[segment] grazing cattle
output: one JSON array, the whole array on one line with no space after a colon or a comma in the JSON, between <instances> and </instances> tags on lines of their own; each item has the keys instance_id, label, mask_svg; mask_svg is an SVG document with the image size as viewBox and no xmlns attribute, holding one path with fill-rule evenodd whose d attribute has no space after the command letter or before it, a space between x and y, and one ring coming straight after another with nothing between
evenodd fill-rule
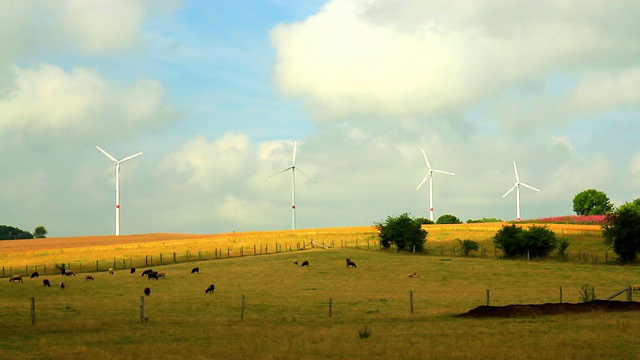
<instances>
[{"instance_id":1,"label":"grazing cattle","mask_svg":"<svg viewBox=\"0 0 640 360\"><path fill-rule=\"evenodd\" d=\"M109 270L108 270L110 274L112 274L113 276L114 272L114 269L113 268L109 268Z\"/></svg>"},{"instance_id":2,"label":"grazing cattle","mask_svg":"<svg viewBox=\"0 0 640 360\"><path fill-rule=\"evenodd\" d=\"M66 283L62 282L60 284L60 289L63 290L65 289L65 284Z\"/></svg>"},{"instance_id":3,"label":"grazing cattle","mask_svg":"<svg viewBox=\"0 0 640 360\"><path fill-rule=\"evenodd\" d=\"M293 261L294 266L295 265L299 264L298 263L297 259L296 261Z\"/></svg>"},{"instance_id":4,"label":"grazing cattle","mask_svg":"<svg viewBox=\"0 0 640 360\"><path fill-rule=\"evenodd\" d=\"M158 272L157 274L157 278L163 277L161 278L166 278L166 273L164 272Z\"/></svg>"},{"instance_id":5,"label":"grazing cattle","mask_svg":"<svg viewBox=\"0 0 640 360\"><path fill-rule=\"evenodd\" d=\"M131 274L133 274L137 271L136 270L135 268L131 268L130 271Z\"/></svg>"},{"instance_id":6,"label":"grazing cattle","mask_svg":"<svg viewBox=\"0 0 640 360\"><path fill-rule=\"evenodd\" d=\"M309 262L305 260L305 261L302 262L301 267L309 266Z\"/></svg>"},{"instance_id":7,"label":"grazing cattle","mask_svg":"<svg viewBox=\"0 0 640 360\"><path fill-rule=\"evenodd\" d=\"M147 274L148 276L149 281L150 279L155 278L157 281L158 279L158 272L151 272Z\"/></svg>"},{"instance_id":8,"label":"grazing cattle","mask_svg":"<svg viewBox=\"0 0 640 360\"><path fill-rule=\"evenodd\" d=\"M44 279L43 282L44 287L51 287L50 282L48 279Z\"/></svg>"},{"instance_id":9,"label":"grazing cattle","mask_svg":"<svg viewBox=\"0 0 640 360\"><path fill-rule=\"evenodd\" d=\"M633 285L632 288L632 292L640 292L640 285Z\"/></svg>"},{"instance_id":10,"label":"grazing cattle","mask_svg":"<svg viewBox=\"0 0 640 360\"><path fill-rule=\"evenodd\" d=\"M151 291L150 288L146 287L144 290L144 294L147 296L149 296Z\"/></svg>"},{"instance_id":11,"label":"grazing cattle","mask_svg":"<svg viewBox=\"0 0 640 360\"><path fill-rule=\"evenodd\" d=\"M90 281L88 280L94 281L94 278L90 275L86 275L85 280L86 281Z\"/></svg>"},{"instance_id":12,"label":"grazing cattle","mask_svg":"<svg viewBox=\"0 0 640 360\"><path fill-rule=\"evenodd\" d=\"M64 274L62 275L65 276L72 276L70 275L76 276L76 274L71 270L65 270Z\"/></svg>"},{"instance_id":13,"label":"grazing cattle","mask_svg":"<svg viewBox=\"0 0 640 360\"><path fill-rule=\"evenodd\" d=\"M199 273L200 270L199 267L196 267L191 270L191 274L198 273Z\"/></svg>"},{"instance_id":14,"label":"grazing cattle","mask_svg":"<svg viewBox=\"0 0 640 360\"><path fill-rule=\"evenodd\" d=\"M17 282L15 281L23 282L22 275L14 275L10 277L9 282Z\"/></svg>"},{"instance_id":15,"label":"grazing cattle","mask_svg":"<svg viewBox=\"0 0 640 360\"><path fill-rule=\"evenodd\" d=\"M148 270L144 270L141 275L142 276L148 275L150 273L154 271L151 269L146 269Z\"/></svg>"},{"instance_id":16,"label":"grazing cattle","mask_svg":"<svg viewBox=\"0 0 640 360\"><path fill-rule=\"evenodd\" d=\"M351 261L351 259L347 258L346 261L347 268L351 267L355 268L357 267L355 263L356 262Z\"/></svg>"},{"instance_id":17,"label":"grazing cattle","mask_svg":"<svg viewBox=\"0 0 640 360\"><path fill-rule=\"evenodd\" d=\"M210 284L208 288L205 291L205 293L213 293L215 288L214 284Z\"/></svg>"},{"instance_id":18,"label":"grazing cattle","mask_svg":"<svg viewBox=\"0 0 640 360\"><path fill-rule=\"evenodd\" d=\"M39 277L39 273L36 271L32 273L30 278L37 278Z\"/></svg>"},{"instance_id":19,"label":"grazing cattle","mask_svg":"<svg viewBox=\"0 0 640 360\"><path fill-rule=\"evenodd\" d=\"M409 275L410 278L414 278L418 277L417 273L413 272L415 273Z\"/></svg>"}]
</instances>

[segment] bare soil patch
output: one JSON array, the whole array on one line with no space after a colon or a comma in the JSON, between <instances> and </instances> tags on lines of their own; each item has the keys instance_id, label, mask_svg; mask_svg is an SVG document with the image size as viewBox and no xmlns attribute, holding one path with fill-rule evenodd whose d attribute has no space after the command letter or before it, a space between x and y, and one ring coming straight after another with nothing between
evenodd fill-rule
<instances>
[{"instance_id":1,"label":"bare soil patch","mask_svg":"<svg viewBox=\"0 0 640 360\"><path fill-rule=\"evenodd\" d=\"M585 303L556 303L534 304L517 305L495 306L480 306L465 313L457 315L457 317L483 318L492 317L506 318L515 317L530 317L550 315L596 313L630 311L640 311L640 302L630 301L618 301L596 300Z\"/></svg>"}]
</instances>

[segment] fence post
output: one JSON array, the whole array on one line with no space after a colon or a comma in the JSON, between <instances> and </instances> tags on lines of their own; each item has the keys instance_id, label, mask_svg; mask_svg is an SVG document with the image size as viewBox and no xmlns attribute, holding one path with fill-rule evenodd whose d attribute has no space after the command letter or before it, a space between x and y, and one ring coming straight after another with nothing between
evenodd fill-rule
<instances>
[{"instance_id":1,"label":"fence post","mask_svg":"<svg viewBox=\"0 0 640 360\"><path fill-rule=\"evenodd\" d=\"M161 254L160 252L160 264L164 263L163 262L162 252Z\"/></svg>"},{"instance_id":2,"label":"fence post","mask_svg":"<svg viewBox=\"0 0 640 360\"><path fill-rule=\"evenodd\" d=\"M254 255L256 255L256 246L254 243Z\"/></svg>"},{"instance_id":3,"label":"fence post","mask_svg":"<svg viewBox=\"0 0 640 360\"><path fill-rule=\"evenodd\" d=\"M329 316L331 319L332 315L332 298L330 298L329 301Z\"/></svg>"},{"instance_id":4,"label":"fence post","mask_svg":"<svg viewBox=\"0 0 640 360\"><path fill-rule=\"evenodd\" d=\"M145 266L148 266L148 255L145 255Z\"/></svg>"},{"instance_id":5,"label":"fence post","mask_svg":"<svg viewBox=\"0 0 640 360\"><path fill-rule=\"evenodd\" d=\"M113 262L113 267L115 270L116 266L116 260L114 257Z\"/></svg>"},{"instance_id":6,"label":"fence post","mask_svg":"<svg viewBox=\"0 0 640 360\"><path fill-rule=\"evenodd\" d=\"M486 306L490 306L490 290L488 289L487 288L486 293L487 301Z\"/></svg>"},{"instance_id":7,"label":"fence post","mask_svg":"<svg viewBox=\"0 0 640 360\"><path fill-rule=\"evenodd\" d=\"M230 248L228 246L227 254L229 258L230 256Z\"/></svg>"},{"instance_id":8,"label":"fence post","mask_svg":"<svg viewBox=\"0 0 640 360\"><path fill-rule=\"evenodd\" d=\"M32 325L35 325L36 323L36 312L35 303L35 299L33 296L31 299L31 319Z\"/></svg>"},{"instance_id":9,"label":"fence post","mask_svg":"<svg viewBox=\"0 0 640 360\"><path fill-rule=\"evenodd\" d=\"M29 272L28 268L29 266L30 265L25 265L25 274L28 274Z\"/></svg>"},{"instance_id":10,"label":"fence post","mask_svg":"<svg viewBox=\"0 0 640 360\"><path fill-rule=\"evenodd\" d=\"M414 292L410 291L410 304L411 314L414 314L413 296L413 293Z\"/></svg>"},{"instance_id":11,"label":"fence post","mask_svg":"<svg viewBox=\"0 0 640 360\"><path fill-rule=\"evenodd\" d=\"M563 295L562 288L561 286L559 287L560 301L558 302L562 303L563 301Z\"/></svg>"},{"instance_id":12,"label":"fence post","mask_svg":"<svg viewBox=\"0 0 640 360\"><path fill-rule=\"evenodd\" d=\"M145 317L144 313L145 313L144 297L142 295L140 298L140 319L141 323L144 323Z\"/></svg>"},{"instance_id":13,"label":"fence post","mask_svg":"<svg viewBox=\"0 0 640 360\"><path fill-rule=\"evenodd\" d=\"M241 315L241 319L242 321L244 317L245 307L245 296L243 293L242 298Z\"/></svg>"},{"instance_id":14,"label":"fence post","mask_svg":"<svg viewBox=\"0 0 640 360\"><path fill-rule=\"evenodd\" d=\"M99 262L100 261L96 260L96 272L99 271Z\"/></svg>"}]
</instances>

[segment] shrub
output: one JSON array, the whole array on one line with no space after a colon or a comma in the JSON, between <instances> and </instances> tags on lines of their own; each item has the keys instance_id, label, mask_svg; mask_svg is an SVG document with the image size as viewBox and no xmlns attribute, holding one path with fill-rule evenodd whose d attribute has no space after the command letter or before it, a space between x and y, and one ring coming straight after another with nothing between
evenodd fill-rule
<instances>
[{"instance_id":1,"label":"shrub","mask_svg":"<svg viewBox=\"0 0 640 360\"><path fill-rule=\"evenodd\" d=\"M453 215L449 214L444 214L437 219L436 224L460 224L462 223L460 219Z\"/></svg>"},{"instance_id":2,"label":"shrub","mask_svg":"<svg viewBox=\"0 0 640 360\"><path fill-rule=\"evenodd\" d=\"M640 248L640 207L632 203L625 203L606 217L604 225L602 227L602 232L605 243L610 246L619 257L620 261L624 263L635 261Z\"/></svg>"},{"instance_id":3,"label":"shrub","mask_svg":"<svg viewBox=\"0 0 640 360\"><path fill-rule=\"evenodd\" d=\"M596 300L595 288L589 284L585 284L581 286L581 289L579 293L579 297L581 302L584 303Z\"/></svg>"},{"instance_id":4,"label":"shrub","mask_svg":"<svg viewBox=\"0 0 640 360\"><path fill-rule=\"evenodd\" d=\"M503 220L496 218L482 218L480 219L469 219L468 218L467 223L484 223L499 222L503 222Z\"/></svg>"},{"instance_id":5,"label":"shrub","mask_svg":"<svg viewBox=\"0 0 640 360\"><path fill-rule=\"evenodd\" d=\"M415 219L415 221L423 225L429 225L434 224L434 221L431 220L423 217L419 217Z\"/></svg>"},{"instance_id":6,"label":"shrub","mask_svg":"<svg viewBox=\"0 0 640 360\"><path fill-rule=\"evenodd\" d=\"M395 244L398 250L410 250L423 251L428 232L421 228L421 224L412 218L406 213L396 216L388 216L386 222L374 223L379 232L378 236L380 240L380 243L383 248L390 248L391 244Z\"/></svg>"},{"instance_id":7,"label":"shrub","mask_svg":"<svg viewBox=\"0 0 640 360\"><path fill-rule=\"evenodd\" d=\"M478 251L480 247L478 243L474 241L469 239L464 240L457 239L461 246L461 251L463 256L469 256L470 252L473 251Z\"/></svg>"},{"instance_id":8,"label":"shrub","mask_svg":"<svg viewBox=\"0 0 640 360\"><path fill-rule=\"evenodd\" d=\"M505 257L512 257L523 256L529 254L530 257L545 257L558 247L558 242L555 233L546 227L533 226L528 229L524 229L513 224L511 225L506 225L494 235L493 239L495 246L503 251Z\"/></svg>"},{"instance_id":9,"label":"shrub","mask_svg":"<svg viewBox=\"0 0 640 360\"><path fill-rule=\"evenodd\" d=\"M570 245L570 244L567 239L563 239L559 241L558 246L558 254L561 259L566 259L566 250Z\"/></svg>"}]
</instances>

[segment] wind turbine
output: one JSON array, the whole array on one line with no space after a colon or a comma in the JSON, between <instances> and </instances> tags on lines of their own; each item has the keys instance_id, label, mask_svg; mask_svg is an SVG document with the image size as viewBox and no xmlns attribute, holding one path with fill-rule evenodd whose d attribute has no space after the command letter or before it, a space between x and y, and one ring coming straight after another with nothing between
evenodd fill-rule
<instances>
[{"instance_id":1,"label":"wind turbine","mask_svg":"<svg viewBox=\"0 0 640 360\"><path fill-rule=\"evenodd\" d=\"M520 186L523 186L533 190L537 192L541 191L527 184L520 182L515 161L513 161L514 168L516 181L515 184L501 197L503 198L505 197L515 189L516 191L516 199L517 217L517 221L521 221L520 208Z\"/></svg>"},{"instance_id":2,"label":"wind turbine","mask_svg":"<svg viewBox=\"0 0 640 360\"><path fill-rule=\"evenodd\" d=\"M115 235L119 237L120 231L120 196L119 187L120 189L119 180L119 174L120 164L126 161L136 157L143 154L143 152L138 153L124 158L120 160L118 160L101 148L96 145L96 148L104 154L108 158L114 162L115 170L115 200L116 204L115 209Z\"/></svg>"},{"instance_id":3,"label":"wind turbine","mask_svg":"<svg viewBox=\"0 0 640 360\"><path fill-rule=\"evenodd\" d=\"M294 146L291 165L279 172L283 173L290 170L292 175L292 230L295 230L296 226L296 216L295 209L296 211L295 202L295 179L296 165L295 165L297 146L297 141L294 141Z\"/></svg>"},{"instance_id":4,"label":"wind turbine","mask_svg":"<svg viewBox=\"0 0 640 360\"><path fill-rule=\"evenodd\" d=\"M425 162L429 170L423 179L417 187L416 190L420 189L427 179L429 180L429 195L430 215L430 219L432 222L434 217L433 198L433 173L440 173L450 175L455 175L455 173L448 172L439 170L434 170L431 165L422 147L421 150L425 160Z\"/></svg>"}]
</instances>

